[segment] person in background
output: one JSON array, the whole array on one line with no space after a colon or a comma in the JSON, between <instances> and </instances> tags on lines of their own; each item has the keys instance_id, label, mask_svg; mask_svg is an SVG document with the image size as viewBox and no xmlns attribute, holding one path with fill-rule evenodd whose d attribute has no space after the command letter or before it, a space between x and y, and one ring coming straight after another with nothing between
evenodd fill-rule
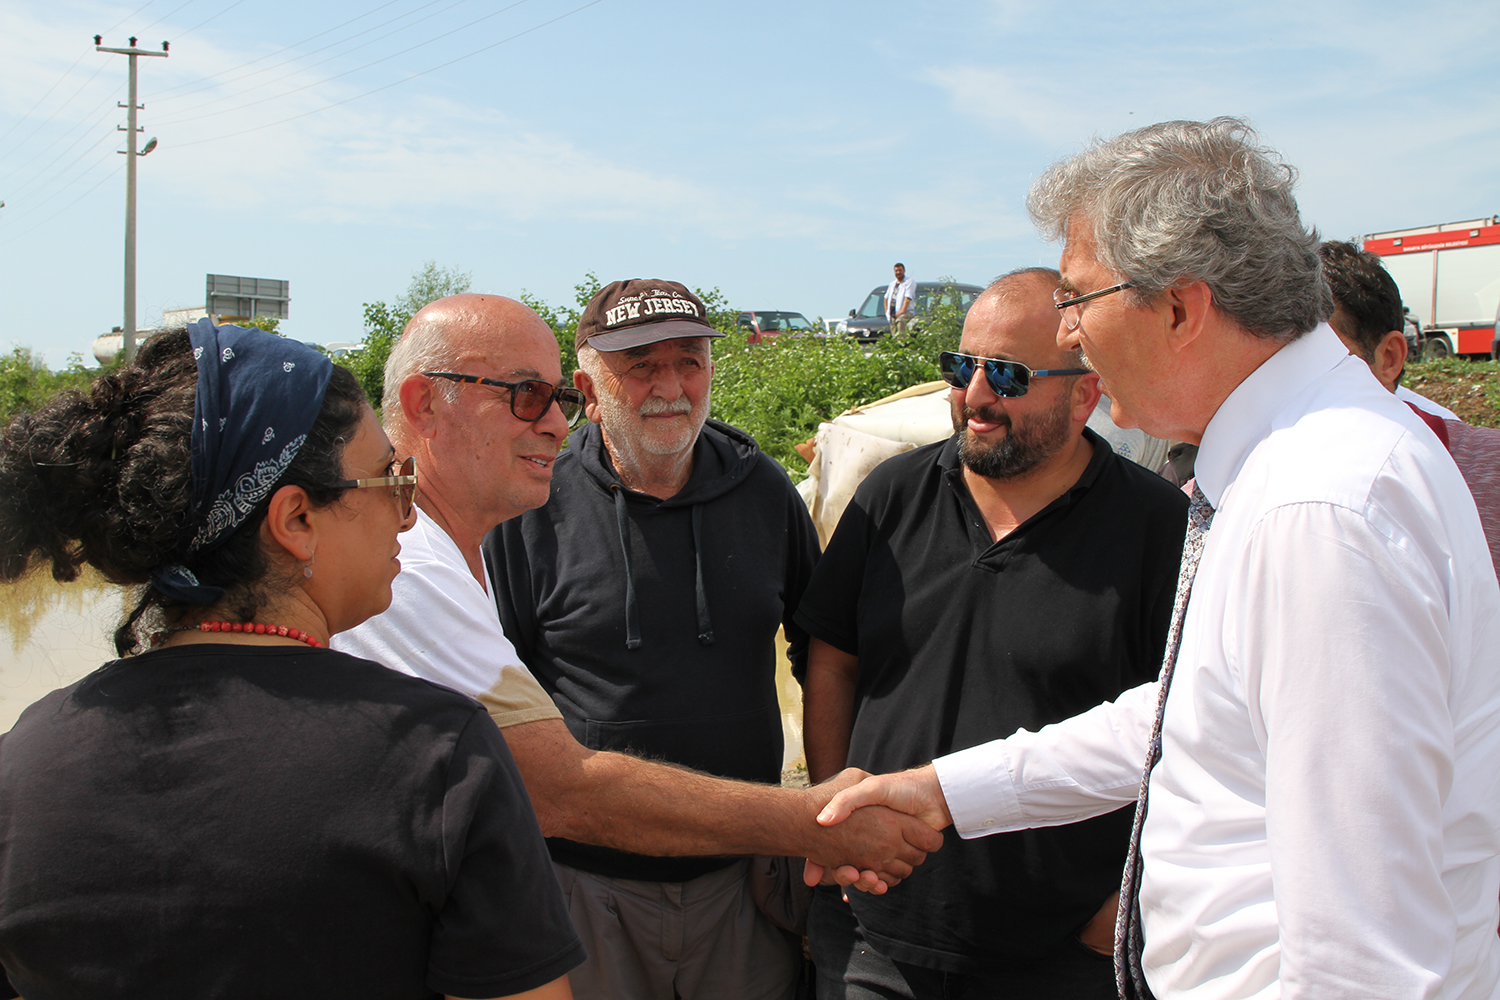
<instances>
[{"instance_id":1,"label":"person in background","mask_svg":"<svg viewBox=\"0 0 1500 1000\"><path fill-rule=\"evenodd\" d=\"M1044 234L1063 239L1060 346L1082 349L1120 421L1200 446L1179 586L1161 679L1066 721L938 758L920 769L873 778L836 797L819 820L834 823L864 802L894 804L972 837L1072 822L1138 801L1116 932L1116 975L1122 996L1209 1000L1493 997L1500 988L1500 671L1500 591L1472 499L1442 444L1351 355L1325 321L1334 309L1313 232L1303 225L1292 191L1296 174L1239 119L1165 122L1100 141L1043 173L1028 205Z\"/></svg>"},{"instance_id":2,"label":"person in background","mask_svg":"<svg viewBox=\"0 0 1500 1000\"><path fill-rule=\"evenodd\" d=\"M575 381L590 419L556 460L549 502L502 524L487 537L484 553L503 628L520 658L556 703L571 734L588 749L628 751L725 777L779 783L784 752L776 680L778 629L785 623L791 662L799 675L805 662L807 637L791 620L819 551L808 511L784 471L743 432L708 418L713 369L711 339L724 336L710 324L704 303L682 284L655 278L607 283L587 304L577 328ZM577 998L662 997L777 1000L794 993L801 943L757 910L746 858L646 856L559 838L548 841L558 876L591 957L569 976Z\"/></svg>"},{"instance_id":3,"label":"person in background","mask_svg":"<svg viewBox=\"0 0 1500 1000\"><path fill-rule=\"evenodd\" d=\"M796 617L813 637L806 684L804 731L812 780L835 774L848 763L873 771L893 770L1074 715L1156 676L1164 650L1183 539L1187 498L1163 478L1117 455L1086 425L1099 399L1098 378L1057 345L1056 271L1033 267L995 280L967 313L959 352L945 352L939 361L949 383L954 437L886 460L864 481L839 522ZM1118 887L1132 816L1123 808L1078 824L966 842L953 835L919 875L883 896L842 900L836 888L820 889L808 922L819 997L979 998L1022 996L1107 999L1116 996L1111 953Z\"/></svg>"},{"instance_id":4,"label":"person in background","mask_svg":"<svg viewBox=\"0 0 1500 1000\"><path fill-rule=\"evenodd\" d=\"M884 306L885 314L890 321L890 332L893 336L907 333L911 319L915 314L915 281L907 278L904 263L897 262L893 269L894 277L888 287L884 297Z\"/></svg>"},{"instance_id":5,"label":"person in background","mask_svg":"<svg viewBox=\"0 0 1500 1000\"><path fill-rule=\"evenodd\" d=\"M1399 396L1408 346L1399 321L1399 289L1377 256L1340 241L1326 241L1320 248L1324 269L1336 306L1330 324L1351 353L1365 362L1383 386ZM1407 404L1438 435L1453 457L1475 501L1494 565L1500 569L1500 429L1471 426L1454 417L1446 419L1415 401Z\"/></svg>"},{"instance_id":6,"label":"person in background","mask_svg":"<svg viewBox=\"0 0 1500 1000\"><path fill-rule=\"evenodd\" d=\"M48 562L56 579L71 580L85 562L116 583L138 585L140 598L115 637L121 658L28 708L0 742L0 958L9 997L315 996L334 998L569 997L566 973L583 958L516 767L481 706L464 696L327 648L329 637L385 610L400 566L398 534L410 525L416 468L393 451L353 375L301 344L265 332L200 322L146 342L134 362L9 424L0 445L0 576L11 581Z\"/></svg>"}]
</instances>

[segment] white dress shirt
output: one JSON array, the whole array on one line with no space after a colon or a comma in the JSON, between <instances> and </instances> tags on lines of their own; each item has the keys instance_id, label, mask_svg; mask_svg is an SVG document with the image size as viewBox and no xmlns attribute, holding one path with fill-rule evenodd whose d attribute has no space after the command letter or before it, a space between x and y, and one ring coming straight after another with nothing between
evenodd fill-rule
<instances>
[{"instance_id":1,"label":"white dress shirt","mask_svg":"<svg viewBox=\"0 0 1500 1000\"><path fill-rule=\"evenodd\" d=\"M1142 838L1144 966L1148 983L1159 998L1490 998L1500 993L1500 859L1500 595L1472 499L1443 447L1408 408L1377 383L1325 325L1278 351L1229 395L1206 429L1196 463L1197 483L1217 511L1193 586ZM959 831L964 837L1076 821L1134 800L1154 716L1158 686L1150 683L1070 720L941 758L935 766Z\"/></svg>"},{"instance_id":2,"label":"white dress shirt","mask_svg":"<svg viewBox=\"0 0 1500 1000\"><path fill-rule=\"evenodd\" d=\"M913 302L915 294L915 280L909 277L903 280L893 280L889 283L885 296L885 315L889 318L894 310L898 316L904 311L907 303Z\"/></svg>"}]
</instances>

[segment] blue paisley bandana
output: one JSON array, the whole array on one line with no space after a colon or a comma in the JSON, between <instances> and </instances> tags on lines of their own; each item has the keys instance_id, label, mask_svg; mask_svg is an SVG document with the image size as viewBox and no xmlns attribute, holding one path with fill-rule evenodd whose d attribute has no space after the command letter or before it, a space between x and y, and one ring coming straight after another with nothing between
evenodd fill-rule
<instances>
[{"instance_id":1,"label":"blue paisley bandana","mask_svg":"<svg viewBox=\"0 0 1500 1000\"><path fill-rule=\"evenodd\" d=\"M191 451L195 514L202 525L189 547L195 553L213 549L230 536L268 494L292 462L318 416L332 371L332 362L303 344L264 331L229 325L215 327L206 317L188 326L198 373ZM202 605L213 604L223 597L224 589L201 581L183 565L162 566L153 575L154 586L167 597Z\"/></svg>"}]
</instances>

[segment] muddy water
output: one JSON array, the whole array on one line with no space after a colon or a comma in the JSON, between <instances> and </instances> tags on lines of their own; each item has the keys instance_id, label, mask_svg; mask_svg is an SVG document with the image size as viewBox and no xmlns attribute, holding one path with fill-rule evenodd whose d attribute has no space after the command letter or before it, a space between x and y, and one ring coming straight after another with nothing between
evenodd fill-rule
<instances>
[{"instance_id":1,"label":"muddy water","mask_svg":"<svg viewBox=\"0 0 1500 1000\"><path fill-rule=\"evenodd\" d=\"M44 571L13 585L0 585L0 732L8 731L24 708L54 689L69 685L114 656L112 633L121 618L126 591L87 573L72 584L58 584ZM785 738L784 771L790 779L805 768L803 755L801 690L790 671L784 638L778 636L777 686Z\"/></svg>"},{"instance_id":2,"label":"muddy water","mask_svg":"<svg viewBox=\"0 0 1500 1000\"><path fill-rule=\"evenodd\" d=\"M0 585L0 733L10 729L23 709L50 691L72 683L114 656L112 634L122 616L125 591L87 573L71 584L57 584L47 572L39 572L16 584Z\"/></svg>"}]
</instances>

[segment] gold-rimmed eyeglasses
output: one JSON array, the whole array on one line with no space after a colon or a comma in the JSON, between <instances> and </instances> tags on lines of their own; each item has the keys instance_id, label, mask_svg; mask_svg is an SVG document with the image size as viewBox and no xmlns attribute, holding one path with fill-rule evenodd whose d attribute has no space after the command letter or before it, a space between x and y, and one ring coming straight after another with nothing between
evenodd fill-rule
<instances>
[{"instance_id":1,"label":"gold-rimmed eyeglasses","mask_svg":"<svg viewBox=\"0 0 1500 1000\"><path fill-rule=\"evenodd\" d=\"M1060 289L1055 290L1053 294L1055 306L1061 313L1064 324L1069 331L1075 330L1080 326L1083 305L1090 301L1116 292L1135 287L1135 282L1125 282L1086 294L1069 297Z\"/></svg>"},{"instance_id":2,"label":"gold-rimmed eyeglasses","mask_svg":"<svg viewBox=\"0 0 1500 1000\"><path fill-rule=\"evenodd\" d=\"M337 481L331 485L338 488L351 489L386 487L397 487L394 492L403 522L411 517L418 480L414 457L409 457L400 462L394 461L388 466L386 476L380 477Z\"/></svg>"}]
</instances>

